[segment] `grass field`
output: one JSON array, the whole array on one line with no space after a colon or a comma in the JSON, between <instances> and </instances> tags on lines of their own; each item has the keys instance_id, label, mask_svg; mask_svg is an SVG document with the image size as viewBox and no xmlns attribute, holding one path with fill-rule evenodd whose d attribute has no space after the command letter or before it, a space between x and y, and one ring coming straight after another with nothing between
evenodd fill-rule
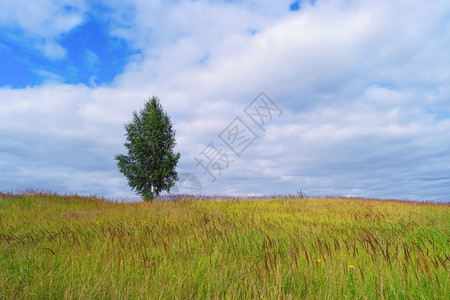
<instances>
[{"instance_id":1,"label":"grass field","mask_svg":"<svg viewBox=\"0 0 450 300\"><path fill-rule=\"evenodd\" d=\"M108 202L92 197L33 194L12 195L0 193L0 299L256 299L450 299L450 205L440 204L354 199L280 199L235 201L191 200L129 204Z\"/></svg>"}]
</instances>

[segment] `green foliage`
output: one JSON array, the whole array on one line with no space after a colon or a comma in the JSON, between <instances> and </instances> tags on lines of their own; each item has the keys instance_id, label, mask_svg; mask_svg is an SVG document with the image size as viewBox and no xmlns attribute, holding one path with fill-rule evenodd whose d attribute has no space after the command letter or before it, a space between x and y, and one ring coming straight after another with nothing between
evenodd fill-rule
<instances>
[{"instance_id":1,"label":"green foliage","mask_svg":"<svg viewBox=\"0 0 450 300\"><path fill-rule=\"evenodd\" d=\"M154 96L146 102L144 108L139 113L133 112L133 121L125 125L127 142L123 145L128 149L128 155L118 154L115 158L120 171L125 175L131 188L144 197L145 200L153 199L154 196L158 196L161 191L165 190L169 191L178 178L175 168L180 157L179 153L175 154L173 151L175 144L175 133L172 128L171 120L164 111L160 103L158 98Z\"/></svg>"},{"instance_id":2,"label":"green foliage","mask_svg":"<svg viewBox=\"0 0 450 300\"><path fill-rule=\"evenodd\" d=\"M122 204L75 196L41 195L0 195L0 299L280 299L446 299L450 292L450 247L448 240L450 233L450 205L344 199L278 199L267 201L188 201Z\"/></svg>"}]
</instances>

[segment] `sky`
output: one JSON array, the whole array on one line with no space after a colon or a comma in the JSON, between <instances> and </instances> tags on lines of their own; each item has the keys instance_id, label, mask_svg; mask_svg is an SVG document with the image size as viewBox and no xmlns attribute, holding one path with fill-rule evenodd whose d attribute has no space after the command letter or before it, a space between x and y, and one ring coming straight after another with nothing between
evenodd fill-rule
<instances>
[{"instance_id":1,"label":"sky","mask_svg":"<svg viewBox=\"0 0 450 300\"><path fill-rule=\"evenodd\" d=\"M124 124L131 121L133 111L139 111L150 97L157 96L172 121L177 143L175 150L181 154L177 169L180 179L173 192L232 195L272 195L304 193L313 196L340 196L411 200L450 201L450 50L450 2L446 0L425 1L343 0L289 1L174 0L168 1L146 0L0 0L0 191L15 192L30 189L68 194L95 195L112 199L132 199L134 195L118 168L113 156L126 153Z\"/></svg>"}]
</instances>

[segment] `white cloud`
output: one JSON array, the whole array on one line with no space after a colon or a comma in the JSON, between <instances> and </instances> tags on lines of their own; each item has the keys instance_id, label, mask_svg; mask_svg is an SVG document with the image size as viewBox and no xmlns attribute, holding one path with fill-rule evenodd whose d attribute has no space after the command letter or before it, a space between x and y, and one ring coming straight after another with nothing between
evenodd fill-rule
<instances>
[{"instance_id":1,"label":"white cloud","mask_svg":"<svg viewBox=\"0 0 450 300\"><path fill-rule=\"evenodd\" d=\"M49 41L45 41L42 45L38 45L37 48L42 51L42 52L47 58L55 60L63 59L65 57L66 53L65 49L62 48L60 44L53 40L47 40Z\"/></svg>"},{"instance_id":2,"label":"white cloud","mask_svg":"<svg viewBox=\"0 0 450 300\"><path fill-rule=\"evenodd\" d=\"M251 1L236 3L201 1L182 1L175 3L140 1L112 4L116 9L114 33L125 38L143 51L110 86L89 88L81 85L46 84L21 90L1 89L0 132L0 169L9 170L18 183L2 177L0 189L29 187L43 175L43 185L51 189L54 179L56 189L111 195L128 195L125 180L117 171L113 156L123 151L123 124L129 121L132 110L138 110L149 96L158 95L177 129L178 150L183 154L178 168L183 172L194 172L200 178L206 193L260 193L265 194L294 193L300 188L308 194L335 194L373 197L448 200L449 189L450 151L449 57L450 23L446 17L450 9L448 1L438 1L425 5L420 1L330 1L322 0L295 13L288 10L290 2L264 1L259 5ZM260 136L213 184L195 164L194 157L213 140L226 151L217 135L238 115ZM263 133L241 111L262 89L284 110L282 117L273 120ZM75 25L74 21L59 26L61 32Z\"/></svg>"},{"instance_id":3,"label":"white cloud","mask_svg":"<svg viewBox=\"0 0 450 300\"><path fill-rule=\"evenodd\" d=\"M86 7L83 0L65 0L61 1L51 0L32 1L20 0L2 0L2 9L0 13L0 24L8 26L21 28L26 34L44 37L51 37L58 36L61 32L66 32L81 23L83 14Z\"/></svg>"},{"instance_id":4,"label":"white cloud","mask_svg":"<svg viewBox=\"0 0 450 300\"><path fill-rule=\"evenodd\" d=\"M60 35L68 32L83 22L83 15L86 9L85 0L66 0L62 1L52 0L31 1L23 0L3 0L0 12L0 26L11 30L5 34L10 39L22 44L28 44L30 47L42 52L43 55L50 59L62 59L65 55L65 51L58 42Z\"/></svg>"},{"instance_id":5,"label":"white cloud","mask_svg":"<svg viewBox=\"0 0 450 300\"><path fill-rule=\"evenodd\" d=\"M84 49L83 54L83 60L85 65L90 69L97 69L100 59L98 55L94 52L88 49Z\"/></svg>"}]
</instances>

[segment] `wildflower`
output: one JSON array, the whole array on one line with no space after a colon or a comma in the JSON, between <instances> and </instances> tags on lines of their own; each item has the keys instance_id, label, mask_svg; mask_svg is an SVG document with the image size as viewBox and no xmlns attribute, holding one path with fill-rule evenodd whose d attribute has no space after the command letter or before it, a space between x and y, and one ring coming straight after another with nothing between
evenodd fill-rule
<instances>
[{"instance_id":1,"label":"wildflower","mask_svg":"<svg viewBox=\"0 0 450 300\"><path fill-rule=\"evenodd\" d=\"M356 270L356 267L352 265L349 265L348 268L351 269Z\"/></svg>"},{"instance_id":2,"label":"wildflower","mask_svg":"<svg viewBox=\"0 0 450 300\"><path fill-rule=\"evenodd\" d=\"M321 263L323 261L320 259L316 259L317 264L318 263Z\"/></svg>"}]
</instances>

